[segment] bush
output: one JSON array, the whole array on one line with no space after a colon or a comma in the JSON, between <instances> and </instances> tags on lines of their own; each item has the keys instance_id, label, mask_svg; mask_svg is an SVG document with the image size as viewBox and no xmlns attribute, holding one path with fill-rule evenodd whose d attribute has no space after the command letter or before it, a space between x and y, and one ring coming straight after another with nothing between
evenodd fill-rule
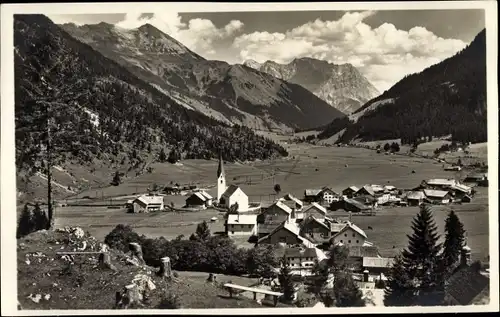
<instances>
[{"instance_id":1,"label":"bush","mask_svg":"<svg viewBox=\"0 0 500 317\"><path fill-rule=\"evenodd\" d=\"M136 242L142 244L141 237L135 232L132 229L129 225L124 225L120 224L115 227L105 238L105 243L111 248L125 252L129 251L129 243ZM144 246L143 249L144 252Z\"/></svg>"},{"instance_id":2,"label":"bush","mask_svg":"<svg viewBox=\"0 0 500 317\"><path fill-rule=\"evenodd\" d=\"M160 302L157 307L159 309L178 309L182 307L179 297L171 293L166 293L162 298Z\"/></svg>"},{"instance_id":3,"label":"bush","mask_svg":"<svg viewBox=\"0 0 500 317\"><path fill-rule=\"evenodd\" d=\"M381 279L377 279L375 282L375 288L381 289L385 289L386 285L385 281Z\"/></svg>"}]
</instances>

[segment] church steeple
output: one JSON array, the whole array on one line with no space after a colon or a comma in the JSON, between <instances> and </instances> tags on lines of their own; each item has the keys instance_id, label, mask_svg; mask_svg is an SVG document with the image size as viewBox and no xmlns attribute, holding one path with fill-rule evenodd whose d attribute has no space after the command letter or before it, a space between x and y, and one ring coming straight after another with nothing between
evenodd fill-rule
<instances>
[{"instance_id":1,"label":"church steeple","mask_svg":"<svg viewBox=\"0 0 500 317\"><path fill-rule=\"evenodd\" d=\"M217 178L220 178L222 174L224 177L225 175L223 163L222 154L223 153L219 152L219 163L217 173Z\"/></svg>"},{"instance_id":2,"label":"church steeple","mask_svg":"<svg viewBox=\"0 0 500 317\"><path fill-rule=\"evenodd\" d=\"M220 151L219 156L219 163L217 173L217 202L221 203L220 202L220 199L226 190L227 189L225 176L224 165L222 157L222 153Z\"/></svg>"}]
</instances>

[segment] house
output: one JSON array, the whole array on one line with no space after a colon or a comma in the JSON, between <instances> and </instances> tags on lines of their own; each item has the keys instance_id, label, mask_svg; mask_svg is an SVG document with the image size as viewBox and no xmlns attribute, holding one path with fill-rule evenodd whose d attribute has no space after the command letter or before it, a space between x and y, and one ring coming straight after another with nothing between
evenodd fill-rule
<instances>
[{"instance_id":1,"label":"house","mask_svg":"<svg viewBox=\"0 0 500 317\"><path fill-rule=\"evenodd\" d=\"M263 237L258 240L257 244L274 244L297 245L303 245L307 247L314 247L314 243L313 243L300 235L300 230L296 224L287 222L284 222L277 227L267 235Z\"/></svg>"},{"instance_id":2,"label":"house","mask_svg":"<svg viewBox=\"0 0 500 317\"><path fill-rule=\"evenodd\" d=\"M425 198L425 195L423 191L409 191L405 196L409 206L420 206L423 202Z\"/></svg>"},{"instance_id":3,"label":"house","mask_svg":"<svg viewBox=\"0 0 500 317\"><path fill-rule=\"evenodd\" d=\"M385 185L384 187L383 185L384 192L386 192L390 193L397 192L398 190L395 186L389 185Z\"/></svg>"},{"instance_id":4,"label":"house","mask_svg":"<svg viewBox=\"0 0 500 317\"><path fill-rule=\"evenodd\" d=\"M373 207L369 206L368 206L362 203L357 200L351 199L344 199L343 202L343 209L346 211L356 212L371 211Z\"/></svg>"},{"instance_id":5,"label":"house","mask_svg":"<svg viewBox=\"0 0 500 317\"><path fill-rule=\"evenodd\" d=\"M424 189L424 195L426 196L426 200L430 202L430 203L439 204L446 204L450 203L451 199L451 194L447 191L440 190Z\"/></svg>"},{"instance_id":6,"label":"house","mask_svg":"<svg viewBox=\"0 0 500 317\"><path fill-rule=\"evenodd\" d=\"M448 189L453 186L457 184L457 181L454 179L430 179L422 182L423 187L427 188L428 189L436 189L441 190Z\"/></svg>"},{"instance_id":7,"label":"house","mask_svg":"<svg viewBox=\"0 0 500 317\"><path fill-rule=\"evenodd\" d=\"M320 198L320 202L323 204L329 205L334 201L338 201L340 195L335 192L329 188L328 187L324 187L319 194Z\"/></svg>"},{"instance_id":8,"label":"house","mask_svg":"<svg viewBox=\"0 0 500 317\"><path fill-rule=\"evenodd\" d=\"M383 193L385 190L384 186L383 186L376 184L370 184L372 185L368 185L374 192L376 194Z\"/></svg>"},{"instance_id":9,"label":"house","mask_svg":"<svg viewBox=\"0 0 500 317\"><path fill-rule=\"evenodd\" d=\"M304 201L307 202L319 202L321 201L321 197L320 195L322 191L322 189L306 189L304 192Z\"/></svg>"},{"instance_id":10,"label":"house","mask_svg":"<svg viewBox=\"0 0 500 317\"><path fill-rule=\"evenodd\" d=\"M355 194L356 197L363 196L368 196L375 197L375 192L372 187L373 186L367 185L365 185L359 189Z\"/></svg>"},{"instance_id":11,"label":"house","mask_svg":"<svg viewBox=\"0 0 500 317\"><path fill-rule=\"evenodd\" d=\"M375 257L363 257L362 264L363 262L363 270L367 270L370 274L375 275L386 274L390 269L391 268L394 261L394 258Z\"/></svg>"},{"instance_id":12,"label":"house","mask_svg":"<svg viewBox=\"0 0 500 317\"><path fill-rule=\"evenodd\" d=\"M294 204L294 206L293 208L289 205L288 204L286 205L293 209L295 209L297 211L301 211L304 205L304 202L292 195L293 194L287 193L281 200L288 201Z\"/></svg>"},{"instance_id":13,"label":"house","mask_svg":"<svg viewBox=\"0 0 500 317\"><path fill-rule=\"evenodd\" d=\"M300 229L300 235L315 243L316 245L321 244L328 243L331 237L330 222L324 219L319 219L312 215L306 217L301 224Z\"/></svg>"},{"instance_id":14,"label":"house","mask_svg":"<svg viewBox=\"0 0 500 317\"><path fill-rule=\"evenodd\" d=\"M466 185L457 183L456 184L450 187L450 191L455 195L453 196L462 197L465 195L470 195L472 192L472 188Z\"/></svg>"},{"instance_id":15,"label":"house","mask_svg":"<svg viewBox=\"0 0 500 317\"><path fill-rule=\"evenodd\" d=\"M199 192L195 192L186 199L186 205L187 207L198 208L206 208L212 206L213 197L204 191L197 191Z\"/></svg>"},{"instance_id":16,"label":"house","mask_svg":"<svg viewBox=\"0 0 500 317\"><path fill-rule=\"evenodd\" d=\"M349 267L355 271L365 270L363 268L363 259L367 257L376 258L381 257L377 247L369 243L365 243L365 245L359 246L348 246L348 258L346 263ZM344 244L338 242L337 246L343 246Z\"/></svg>"},{"instance_id":17,"label":"house","mask_svg":"<svg viewBox=\"0 0 500 317\"><path fill-rule=\"evenodd\" d=\"M291 222L293 210L282 202L278 201L263 210L257 217L257 235L259 238L263 237L267 235L284 222Z\"/></svg>"},{"instance_id":18,"label":"house","mask_svg":"<svg viewBox=\"0 0 500 317\"><path fill-rule=\"evenodd\" d=\"M164 208L164 201L163 196L149 195L143 195L133 200L132 204L133 206L133 212L136 213L147 213L151 211L156 211L165 209Z\"/></svg>"},{"instance_id":19,"label":"house","mask_svg":"<svg viewBox=\"0 0 500 317\"><path fill-rule=\"evenodd\" d=\"M250 236L255 235L256 231L257 223L257 215L253 214L228 214L225 225L226 230L225 230L228 236Z\"/></svg>"},{"instance_id":20,"label":"house","mask_svg":"<svg viewBox=\"0 0 500 317\"><path fill-rule=\"evenodd\" d=\"M461 202L468 203L470 203L472 201L472 197L469 195L465 195L461 198Z\"/></svg>"},{"instance_id":21,"label":"house","mask_svg":"<svg viewBox=\"0 0 500 317\"><path fill-rule=\"evenodd\" d=\"M249 202L248 197L239 186L231 184L225 191L222 195L219 200L219 205L228 209L232 206L237 203L238 207L237 212L243 212L248 211L249 206Z\"/></svg>"},{"instance_id":22,"label":"house","mask_svg":"<svg viewBox=\"0 0 500 317\"><path fill-rule=\"evenodd\" d=\"M464 180L464 183L475 183L477 184L483 181L487 180L487 178L486 174L482 173L476 173L468 175Z\"/></svg>"},{"instance_id":23,"label":"house","mask_svg":"<svg viewBox=\"0 0 500 317\"><path fill-rule=\"evenodd\" d=\"M327 258L323 251L318 249L314 247L306 247L300 246L298 247L291 247L279 248L274 252L278 259L284 259L289 266L291 270L291 274L296 275L306 276L311 275L313 266L317 260L319 262Z\"/></svg>"},{"instance_id":24,"label":"house","mask_svg":"<svg viewBox=\"0 0 500 317\"><path fill-rule=\"evenodd\" d=\"M360 228L351 222L349 220L342 229L331 238L331 243L335 245L339 243L345 245L349 247L354 246L362 246L366 243L367 237L364 231Z\"/></svg>"},{"instance_id":25,"label":"house","mask_svg":"<svg viewBox=\"0 0 500 317\"><path fill-rule=\"evenodd\" d=\"M463 306L468 305L481 305L488 304L489 300L489 278L480 272L480 270L474 266L466 266L460 268L446 281L445 290L445 301L447 305L459 305Z\"/></svg>"},{"instance_id":26,"label":"house","mask_svg":"<svg viewBox=\"0 0 500 317\"><path fill-rule=\"evenodd\" d=\"M327 210L322 206L315 202L312 203L312 204L303 211L304 216L303 217L304 219L308 217L309 216L313 216L319 219L323 219L325 218L327 214Z\"/></svg>"},{"instance_id":27,"label":"house","mask_svg":"<svg viewBox=\"0 0 500 317\"><path fill-rule=\"evenodd\" d=\"M347 196L345 197L351 198L353 197L355 193L359 191L359 190L360 189L355 186L350 186L342 191L342 195Z\"/></svg>"}]
</instances>

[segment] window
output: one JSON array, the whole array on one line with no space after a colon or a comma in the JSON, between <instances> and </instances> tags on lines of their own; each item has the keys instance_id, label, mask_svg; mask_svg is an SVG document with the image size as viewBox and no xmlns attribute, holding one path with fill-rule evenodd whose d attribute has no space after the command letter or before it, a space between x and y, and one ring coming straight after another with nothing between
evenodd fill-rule
<instances>
[{"instance_id":1,"label":"window","mask_svg":"<svg viewBox=\"0 0 500 317\"><path fill-rule=\"evenodd\" d=\"M231 234L234 234L234 231L231 231Z\"/></svg>"},{"instance_id":2,"label":"window","mask_svg":"<svg viewBox=\"0 0 500 317\"><path fill-rule=\"evenodd\" d=\"M344 234L345 237L347 237L347 234Z\"/></svg>"},{"instance_id":3,"label":"window","mask_svg":"<svg viewBox=\"0 0 500 317\"><path fill-rule=\"evenodd\" d=\"M351 240L348 240L348 243L351 243Z\"/></svg>"},{"instance_id":4,"label":"window","mask_svg":"<svg viewBox=\"0 0 500 317\"><path fill-rule=\"evenodd\" d=\"M353 232L352 237L355 237L355 234Z\"/></svg>"},{"instance_id":5,"label":"window","mask_svg":"<svg viewBox=\"0 0 500 317\"><path fill-rule=\"evenodd\" d=\"M359 243L359 240L356 240L356 243Z\"/></svg>"},{"instance_id":6,"label":"window","mask_svg":"<svg viewBox=\"0 0 500 317\"><path fill-rule=\"evenodd\" d=\"M341 243L343 243L343 240L340 240Z\"/></svg>"}]
</instances>

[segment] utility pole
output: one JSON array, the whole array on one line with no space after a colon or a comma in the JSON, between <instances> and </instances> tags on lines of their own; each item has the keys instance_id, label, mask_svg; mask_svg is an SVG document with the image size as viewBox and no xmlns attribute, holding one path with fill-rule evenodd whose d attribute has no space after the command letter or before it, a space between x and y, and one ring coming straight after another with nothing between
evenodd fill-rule
<instances>
[{"instance_id":1,"label":"utility pole","mask_svg":"<svg viewBox=\"0 0 500 317\"><path fill-rule=\"evenodd\" d=\"M47 229L53 228L54 222L53 212L52 195L52 175L51 171L52 165L52 153L51 130L51 118L50 103L46 103L45 106L47 129L46 152L47 150L47 172L48 190L47 194L48 200L48 219L49 221Z\"/></svg>"}]
</instances>

